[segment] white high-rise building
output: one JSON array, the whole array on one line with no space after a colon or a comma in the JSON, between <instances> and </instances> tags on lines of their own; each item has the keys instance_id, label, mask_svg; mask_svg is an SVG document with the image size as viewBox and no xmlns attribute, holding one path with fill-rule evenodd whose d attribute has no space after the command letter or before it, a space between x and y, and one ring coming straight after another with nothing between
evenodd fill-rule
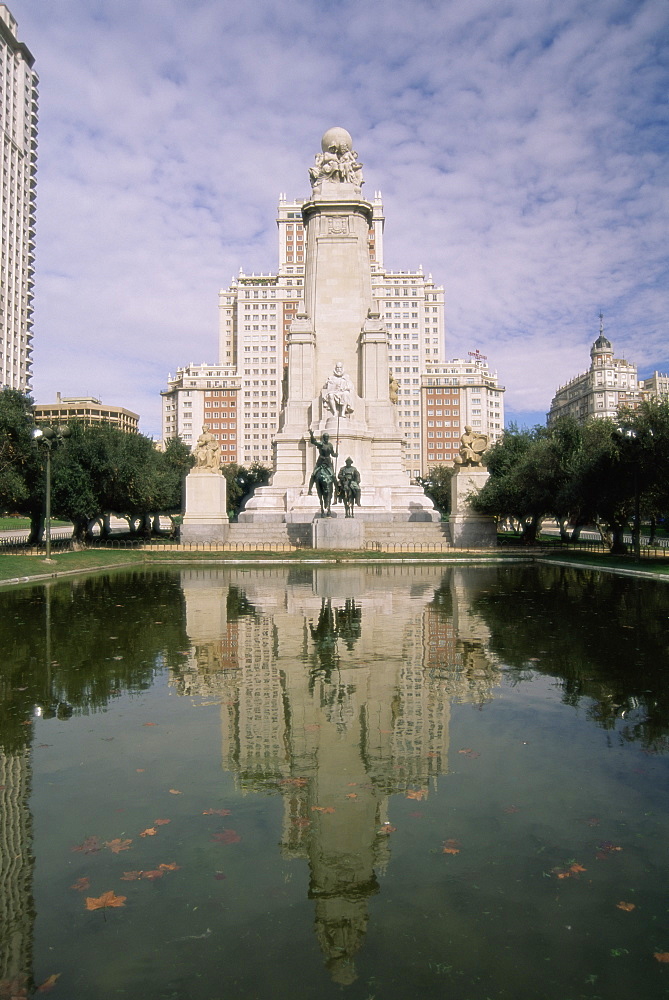
<instances>
[{"instance_id":1,"label":"white high-rise building","mask_svg":"<svg viewBox=\"0 0 669 1000\"><path fill-rule=\"evenodd\" d=\"M38 76L33 69L34 59L27 47L17 39L17 23L5 4L0 4L0 129L3 137L0 152L2 206L0 274L0 385L23 390L29 389L31 376L36 188Z\"/></svg>"}]
</instances>

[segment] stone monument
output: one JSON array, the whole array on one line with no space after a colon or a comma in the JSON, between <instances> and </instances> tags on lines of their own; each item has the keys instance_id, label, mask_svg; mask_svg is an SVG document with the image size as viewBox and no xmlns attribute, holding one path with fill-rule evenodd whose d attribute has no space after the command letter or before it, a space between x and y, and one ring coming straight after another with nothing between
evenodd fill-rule
<instances>
[{"instance_id":1,"label":"stone monument","mask_svg":"<svg viewBox=\"0 0 669 1000\"><path fill-rule=\"evenodd\" d=\"M229 520L226 507L226 481L220 470L221 459L219 443L205 424L193 452L195 464L188 474L185 481L185 511L180 533L180 540L185 543L215 543L226 541L229 529Z\"/></svg>"},{"instance_id":2,"label":"stone monument","mask_svg":"<svg viewBox=\"0 0 669 1000\"><path fill-rule=\"evenodd\" d=\"M287 337L288 360L285 396L274 446L274 473L268 486L258 488L239 517L240 522L312 522L321 515L318 499L308 490L315 462L310 436L328 436L337 454L350 456L361 477L360 504L350 521L439 521L439 515L421 487L411 485L402 461L403 434L397 422L397 385L389 376L388 333L372 293L372 274L368 244L373 207L362 195L363 172L348 131L333 127L324 134L315 162L309 172L313 192L302 208L306 244L304 294ZM329 515L334 519L345 519L342 506L334 503Z\"/></svg>"},{"instance_id":3,"label":"stone monument","mask_svg":"<svg viewBox=\"0 0 669 1000\"><path fill-rule=\"evenodd\" d=\"M449 523L452 545L461 548L493 547L497 545L496 526L492 517L479 514L472 510L469 501L471 495L480 491L489 477L488 471L482 464L482 457L488 446L487 435L472 430L472 426L466 425L461 440L459 455L455 458L456 472L451 481L451 512Z\"/></svg>"}]
</instances>

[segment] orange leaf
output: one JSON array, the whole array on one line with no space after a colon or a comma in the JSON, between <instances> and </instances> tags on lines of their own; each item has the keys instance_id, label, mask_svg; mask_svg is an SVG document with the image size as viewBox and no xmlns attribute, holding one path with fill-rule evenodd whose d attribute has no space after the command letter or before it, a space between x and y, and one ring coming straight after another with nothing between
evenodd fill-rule
<instances>
[{"instance_id":1,"label":"orange leaf","mask_svg":"<svg viewBox=\"0 0 669 1000\"><path fill-rule=\"evenodd\" d=\"M618 908L626 912L632 912L636 907L636 905L632 903L622 901L616 904L617 908Z\"/></svg>"},{"instance_id":2,"label":"orange leaf","mask_svg":"<svg viewBox=\"0 0 669 1000\"><path fill-rule=\"evenodd\" d=\"M140 870L136 870L132 871L128 871L123 873L121 880L131 881L141 879L143 872Z\"/></svg>"},{"instance_id":3,"label":"orange leaf","mask_svg":"<svg viewBox=\"0 0 669 1000\"><path fill-rule=\"evenodd\" d=\"M163 877L165 871L158 869L154 870L142 872L141 878L151 880L156 880Z\"/></svg>"},{"instance_id":4,"label":"orange leaf","mask_svg":"<svg viewBox=\"0 0 669 1000\"><path fill-rule=\"evenodd\" d=\"M317 811L324 814L330 814L335 812L335 807L326 807L312 806L311 809L313 811Z\"/></svg>"},{"instance_id":5,"label":"orange leaf","mask_svg":"<svg viewBox=\"0 0 669 1000\"><path fill-rule=\"evenodd\" d=\"M446 854L456 855L456 854L460 853L460 850L456 848L444 847L443 849L443 853Z\"/></svg>"},{"instance_id":6,"label":"orange leaf","mask_svg":"<svg viewBox=\"0 0 669 1000\"><path fill-rule=\"evenodd\" d=\"M125 839L117 838L109 842L105 842L105 846L109 848L112 852L116 854L129 849L132 839Z\"/></svg>"},{"instance_id":7,"label":"orange leaf","mask_svg":"<svg viewBox=\"0 0 669 1000\"><path fill-rule=\"evenodd\" d=\"M389 835L394 832L396 832L396 827L392 826L389 822L385 822L379 830L377 830L377 834L382 835Z\"/></svg>"},{"instance_id":8,"label":"orange leaf","mask_svg":"<svg viewBox=\"0 0 669 1000\"><path fill-rule=\"evenodd\" d=\"M218 809L210 809L203 811L202 815L215 815L226 816L231 815L231 811L226 809Z\"/></svg>"},{"instance_id":9,"label":"orange leaf","mask_svg":"<svg viewBox=\"0 0 669 1000\"><path fill-rule=\"evenodd\" d=\"M158 819L154 820L154 826L160 826L165 825L170 823L172 821L169 819Z\"/></svg>"},{"instance_id":10,"label":"orange leaf","mask_svg":"<svg viewBox=\"0 0 669 1000\"><path fill-rule=\"evenodd\" d=\"M127 897L123 896L116 896L112 889L103 894L99 898L87 897L85 903L86 909L90 911L100 909L120 907L124 906Z\"/></svg>"},{"instance_id":11,"label":"orange leaf","mask_svg":"<svg viewBox=\"0 0 669 1000\"><path fill-rule=\"evenodd\" d=\"M357 793L347 793L346 798L351 799L356 799L357 797Z\"/></svg>"},{"instance_id":12,"label":"orange leaf","mask_svg":"<svg viewBox=\"0 0 669 1000\"><path fill-rule=\"evenodd\" d=\"M427 789L419 789L417 790L408 790L406 794L406 799L421 800L427 797Z\"/></svg>"},{"instance_id":13,"label":"orange leaf","mask_svg":"<svg viewBox=\"0 0 669 1000\"><path fill-rule=\"evenodd\" d=\"M182 794L182 792L178 790L174 789L170 789L169 792L174 795L178 795Z\"/></svg>"},{"instance_id":14,"label":"orange leaf","mask_svg":"<svg viewBox=\"0 0 669 1000\"><path fill-rule=\"evenodd\" d=\"M56 974L53 974L50 976L38 987L36 992L46 992L52 989L61 974L60 973Z\"/></svg>"},{"instance_id":15,"label":"orange leaf","mask_svg":"<svg viewBox=\"0 0 669 1000\"><path fill-rule=\"evenodd\" d=\"M575 863L570 866L569 871L573 873L582 872L586 871L587 869L579 864Z\"/></svg>"},{"instance_id":16,"label":"orange leaf","mask_svg":"<svg viewBox=\"0 0 669 1000\"><path fill-rule=\"evenodd\" d=\"M155 726L158 724L154 722L148 722L142 725L147 726Z\"/></svg>"},{"instance_id":17,"label":"orange leaf","mask_svg":"<svg viewBox=\"0 0 669 1000\"><path fill-rule=\"evenodd\" d=\"M655 952L654 956L658 962L669 963L669 952Z\"/></svg>"},{"instance_id":18,"label":"orange leaf","mask_svg":"<svg viewBox=\"0 0 669 1000\"><path fill-rule=\"evenodd\" d=\"M174 863L163 863L158 866L161 869L168 871L172 871L179 870L181 867Z\"/></svg>"},{"instance_id":19,"label":"orange leaf","mask_svg":"<svg viewBox=\"0 0 669 1000\"><path fill-rule=\"evenodd\" d=\"M154 826L146 829L140 833L140 837L155 836L157 832Z\"/></svg>"},{"instance_id":20,"label":"orange leaf","mask_svg":"<svg viewBox=\"0 0 669 1000\"><path fill-rule=\"evenodd\" d=\"M136 768L136 773L142 773L146 770L143 768Z\"/></svg>"},{"instance_id":21,"label":"orange leaf","mask_svg":"<svg viewBox=\"0 0 669 1000\"><path fill-rule=\"evenodd\" d=\"M90 886L90 878L87 876L83 876L76 880L74 884L69 887L79 891L86 891Z\"/></svg>"}]
</instances>

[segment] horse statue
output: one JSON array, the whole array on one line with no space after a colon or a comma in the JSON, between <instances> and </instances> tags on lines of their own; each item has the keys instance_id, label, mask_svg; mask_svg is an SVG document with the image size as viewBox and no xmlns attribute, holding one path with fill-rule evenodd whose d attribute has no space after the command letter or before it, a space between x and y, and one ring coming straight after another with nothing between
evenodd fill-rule
<instances>
[{"instance_id":1,"label":"horse statue","mask_svg":"<svg viewBox=\"0 0 669 1000\"><path fill-rule=\"evenodd\" d=\"M314 470L313 481L320 504L321 517L331 516L331 505L333 497L334 477L332 471L325 465L320 465Z\"/></svg>"}]
</instances>

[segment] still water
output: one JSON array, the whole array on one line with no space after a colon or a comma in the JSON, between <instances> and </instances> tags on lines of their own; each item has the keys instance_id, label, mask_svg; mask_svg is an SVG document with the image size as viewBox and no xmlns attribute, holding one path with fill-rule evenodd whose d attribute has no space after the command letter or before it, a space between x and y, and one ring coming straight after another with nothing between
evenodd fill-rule
<instances>
[{"instance_id":1,"label":"still water","mask_svg":"<svg viewBox=\"0 0 669 1000\"><path fill-rule=\"evenodd\" d=\"M55 999L238 1000L274 998L581 1000L669 997L669 928L667 890L669 702L667 642L668 586L552 567L469 568L364 566L325 570L298 567L189 569L80 578L0 594L0 998L29 997L42 985Z\"/></svg>"}]
</instances>

